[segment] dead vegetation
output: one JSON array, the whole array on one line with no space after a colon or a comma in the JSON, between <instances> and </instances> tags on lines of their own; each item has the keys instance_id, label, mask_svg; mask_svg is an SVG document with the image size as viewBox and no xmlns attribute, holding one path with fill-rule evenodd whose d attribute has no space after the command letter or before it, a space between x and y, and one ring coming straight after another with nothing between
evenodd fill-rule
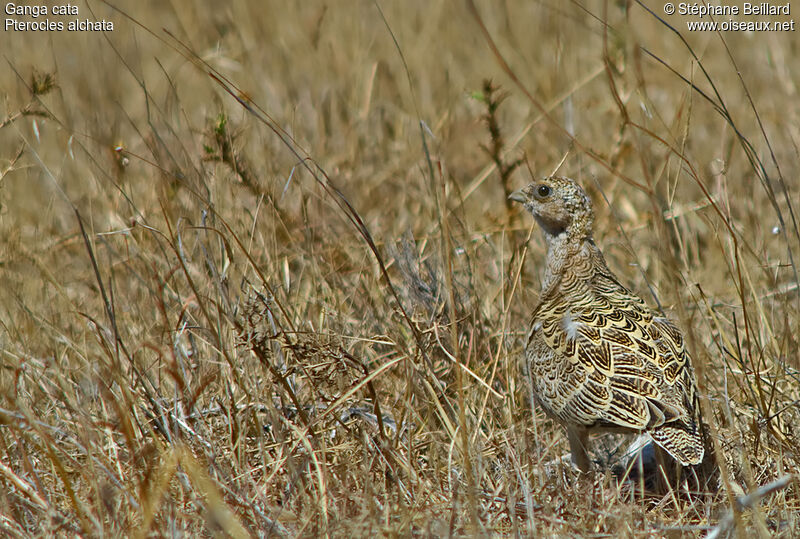
<instances>
[{"instance_id":1,"label":"dead vegetation","mask_svg":"<svg viewBox=\"0 0 800 539\"><path fill-rule=\"evenodd\" d=\"M154 6L118 5L142 27L105 5L94 6L96 18L115 18L115 31L104 35L5 33L0 148L0 528L3 535L160 536L187 534L247 536L458 535L793 537L800 534L798 460L800 418L798 164L797 42L781 34L688 34L678 17L661 21L641 5L508 2L498 5L393 3L333 7L321 2L238 2L219 10L178 1ZM535 407L519 369L522 340L539 287L543 243L505 203L508 190L530 180L525 161L538 177L560 169L581 181L596 202L598 240L621 279L680 323L687 335L723 480L717 490L653 495L605 476L582 480L560 459L567 451L564 434ZM593 455L612 469L621 447L610 436Z\"/></svg>"}]
</instances>

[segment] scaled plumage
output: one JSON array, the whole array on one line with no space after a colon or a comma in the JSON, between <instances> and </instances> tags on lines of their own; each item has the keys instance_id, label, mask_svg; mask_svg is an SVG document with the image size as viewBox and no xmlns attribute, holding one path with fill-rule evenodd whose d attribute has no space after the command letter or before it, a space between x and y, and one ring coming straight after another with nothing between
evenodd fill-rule
<instances>
[{"instance_id":1,"label":"scaled plumage","mask_svg":"<svg viewBox=\"0 0 800 539\"><path fill-rule=\"evenodd\" d=\"M697 412L696 382L681 333L672 322L652 311L644 301L625 288L608 268L601 252L592 239L593 212L590 198L574 180L550 176L511 194L510 199L523 203L543 229L547 243L547 263L540 301L533 313L527 338L525 356L530 371L537 400L547 413L567 427L573 463L586 472L591 466L586 450L588 432L592 430L647 432L655 442L683 466L700 464L705 454Z\"/></svg>"}]
</instances>

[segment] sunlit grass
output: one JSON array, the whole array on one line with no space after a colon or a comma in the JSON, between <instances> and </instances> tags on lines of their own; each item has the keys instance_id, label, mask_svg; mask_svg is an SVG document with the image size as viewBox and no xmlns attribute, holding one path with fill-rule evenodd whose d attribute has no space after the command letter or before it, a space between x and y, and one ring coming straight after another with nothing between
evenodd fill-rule
<instances>
[{"instance_id":1,"label":"sunlit grass","mask_svg":"<svg viewBox=\"0 0 800 539\"><path fill-rule=\"evenodd\" d=\"M114 33L4 33L0 123L0 523L3 535L151 535L206 534L303 536L368 534L602 536L700 535L721 525L747 535L792 537L800 533L797 432L800 421L798 168L800 55L790 34L687 34L680 18L668 18L695 51L640 6L514 2L476 6L496 53L466 4L375 3L234 2L224 6L176 2L118 5L142 27L104 5L92 5L96 18L114 19ZM610 477L580 478L558 459L568 451L565 435L532 404L518 360L540 283L544 246L530 219L505 204L507 190L558 169L583 183L596 204L596 238L621 281L676 320L686 332L723 474L719 489L693 496L633 494ZM608 440L594 457L614 461L615 444ZM231 94L206 73L226 77Z\"/></svg>"}]
</instances>

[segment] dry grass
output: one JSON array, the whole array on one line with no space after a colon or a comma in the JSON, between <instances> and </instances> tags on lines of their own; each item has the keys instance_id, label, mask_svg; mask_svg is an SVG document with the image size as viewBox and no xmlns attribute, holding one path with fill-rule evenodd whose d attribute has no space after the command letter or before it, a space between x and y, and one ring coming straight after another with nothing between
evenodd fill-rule
<instances>
[{"instance_id":1,"label":"dry grass","mask_svg":"<svg viewBox=\"0 0 800 539\"><path fill-rule=\"evenodd\" d=\"M315 2L173 2L120 4L143 28L102 4L91 3L96 18L115 20L114 33L4 33L0 125L0 528L6 536L229 535L395 535L700 536L707 533L789 537L800 534L798 466L800 414L798 168L800 52L795 34L688 34L679 18L670 18L694 50L639 5L512 1L476 7L498 51L494 52L467 4L412 2ZM688 333L707 415L725 473L720 490L697 495L632 495L609 477L582 480L557 460L567 451L565 435L532 404L517 362L528 317L537 297L543 245L529 218L506 206L504 190L551 172L563 160L560 172L580 179L596 200L599 243L623 281L678 320ZM163 28L241 89L238 103ZM490 100L484 80L502 87Z\"/></svg>"}]
</instances>

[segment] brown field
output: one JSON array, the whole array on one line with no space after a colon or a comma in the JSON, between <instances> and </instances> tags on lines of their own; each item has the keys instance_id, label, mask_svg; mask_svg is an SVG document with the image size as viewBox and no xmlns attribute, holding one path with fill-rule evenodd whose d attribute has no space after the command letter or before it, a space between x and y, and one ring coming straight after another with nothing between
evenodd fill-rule
<instances>
[{"instance_id":1,"label":"brown field","mask_svg":"<svg viewBox=\"0 0 800 539\"><path fill-rule=\"evenodd\" d=\"M800 289L800 29L794 32L687 32L685 17L664 15L663 3L646 2L661 21L635 2L481 1L476 19L469 2L310 1L120 2L118 11L100 2L78 3L79 16L48 15L50 21L112 20L113 32L3 32L0 37L0 524L0 536L346 536L800 537ZM560 458L569 451L563 431L532 402L519 362L528 321L540 288L544 244L531 216L505 203L508 191L556 170L581 181L596 203L596 239L621 281L677 321L686 333L723 481L701 494L639 492L603 473L581 478ZM608 464L616 460L616 438L600 437L594 457Z\"/></svg>"}]
</instances>

